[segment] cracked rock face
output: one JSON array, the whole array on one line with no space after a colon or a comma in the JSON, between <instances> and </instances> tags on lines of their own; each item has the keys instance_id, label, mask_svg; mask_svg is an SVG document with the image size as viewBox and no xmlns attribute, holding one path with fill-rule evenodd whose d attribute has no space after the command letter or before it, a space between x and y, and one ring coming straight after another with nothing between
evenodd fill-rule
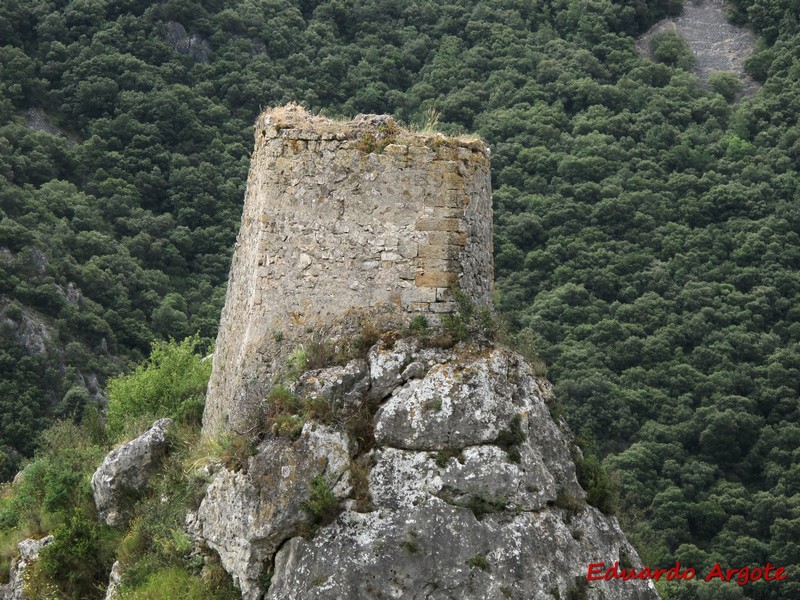
<instances>
[{"instance_id":1,"label":"cracked rock face","mask_svg":"<svg viewBox=\"0 0 800 600\"><path fill-rule=\"evenodd\" d=\"M374 417L375 443L364 455L351 462L354 446L341 431L307 422L300 439L274 438L264 442L244 473L219 472L198 514L205 543L219 552L223 564L241 587L244 598L290 599L393 598L447 599L566 598L575 587L583 588L589 562L641 564L615 520L584 503L585 493L577 482L569 432L552 420L547 403L552 400L549 383L535 377L529 365L517 354L500 348L448 350L420 349L414 340L402 340L390 348L381 342L370 350L366 366L363 361L302 375L296 388L344 404L351 385L367 401L381 403ZM310 536L298 537L299 526L310 518L302 507L308 498L310 481L320 474L341 501L339 517ZM658 597L650 582L593 582L585 589L588 599L654 599ZM356 487L367 486L371 502L368 512L357 512ZM357 463L370 465L366 476L351 471ZM258 586L271 571L271 584L266 591Z\"/></svg>"},{"instance_id":2,"label":"cracked rock face","mask_svg":"<svg viewBox=\"0 0 800 600\"><path fill-rule=\"evenodd\" d=\"M460 598L495 600L565 597L576 586L575 577L584 578L585 564L598 556L609 556L632 551L615 525L593 508L586 508L570 520L559 509L536 512L507 511L485 516L480 522L471 511L455 507L435 498L430 498L415 507L363 514L347 512L333 525L323 530L311 541L295 537L281 549L275 561L276 570L267 598L410 598L445 600ZM603 582L587 591L590 598L658 598L643 583Z\"/></svg>"},{"instance_id":3,"label":"cracked rock face","mask_svg":"<svg viewBox=\"0 0 800 600\"><path fill-rule=\"evenodd\" d=\"M27 539L23 540L17 545L19 556L16 560L12 561L9 577L9 582L4 585L0 585L0 599L5 600L25 600L26 596L24 591L25 583L25 572L30 564L37 560L42 549L53 541L53 536L49 535L40 539Z\"/></svg>"},{"instance_id":4,"label":"cracked rock face","mask_svg":"<svg viewBox=\"0 0 800 600\"><path fill-rule=\"evenodd\" d=\"M248 462L246 472L235 472L224 468L215 476L197 513L195 535L218 553L222 564L240 588L244 599L255 600L261 597L260 585L265 568L281 543L297 534L302 526L311 520L305 505L310 499L310 484L317 477L322 477L328 486L343 495L350 491L347 485L338 486L350 464L350 449L347 434L307 422L297 440L280 437L271 438L262 443L257 452Z\"/></svg>"},{"instance_id":5,"label":"cracked rock face","mask_svg":"<svg viewBox=\"0 0 800 600\"><path fill-rule=\"evenodd\" d=\"M171 419L158 419L147 432L110 452L92 476L91 482L95 503L100 518L109 525L119 525L125 521L125 511L132 495L142 490L147 484L150 478L159 468L169 446L168 432L172 425Z\"/></svg>"}]
</instances>

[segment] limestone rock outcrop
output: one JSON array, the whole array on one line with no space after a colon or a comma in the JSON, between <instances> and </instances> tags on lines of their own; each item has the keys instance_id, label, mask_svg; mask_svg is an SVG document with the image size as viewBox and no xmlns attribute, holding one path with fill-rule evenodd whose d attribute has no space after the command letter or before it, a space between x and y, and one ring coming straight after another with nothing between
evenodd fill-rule
<instances>
[{"instance_id":1,"label":"limestone rock outcrop","mask_svg":"<svg viewBox=\"0 0 800 600\"><path fill-rule=\"evenodd\" d=\"M131 495L141 491L154 473L158 470L169 446L168 432L173 422L169 419L159 419L145 433L110 452L92 476L91 483L96 507L100 518L109 525L118 525L124 522L127 503L131 501Z\"/></svg>"},{"instance_id":2,"label":"limestone rock outcrop","mask_svg":"<svg viewBox=\"0 0 800 600\"><path fill-rule=\"evenodd\" d=\"M12 563L9 575L9 582L4 585L0 585L0 600L25 600L26 596L24 590L24 574L29 565L38 559L39 554L44 547L53 541L53 535L49 535L39 539L26 539L19 542L17 546L19 555Z\"/></svg>"},{"instance_id":3,"label":"limestone rock outcrop","mask_svg":"<svg viewBox=\"0 0 800 600\"><path fill-rule=\"evenodd\" d=\"M113 564L109 574L109 582L106 591L105 600L115 600L118 596L122 581L122 566L119 560L116 560Z\"/></svg>"},{"instance_id":4,"label":"limestone rock outcrop","mask_svg":"<svg viewBox=\"0 0 800 600\"><path fill-rule=\"evenodd\" d=\"M260 584L271 559L280 544L299 533L302 525L309 523L309 515L305 507L310 498L310 485L318 476L334 491L349 467L351 453L346 434L321 425L307 423L296 441L276 436L264 441L242 471L236 472L224 468L215 476L197 513L192 519L194 536L218 553L223 566L231 575L247 600L255 600L261 596Z\"/></svg>"},{"instance_id":5,"label":"limestone rock outcrop","mask_svg":"<svg viewBox=\"0 0 800 600\"><path fill-rule=\"evenodd\" d=\"M246 472L219 471L212 483L196 517L195 529L208 546L217 551L247 600L266 599L413 598L449 599L566 598L573 588L584 586L589 562L641 564L615 520L585 503L571 454L572 440L564 425L553 421L548 406L552 399L549 383L533 375L531 367L515 352L492 346L449 349L425 348L412 338L373 346L365 360L303 374L295 385L295 392L312 392L342 412L342 424L355 403L372 403L374 439L357 441L346 425L338 427L307 421L298 440L271 434L247 464ZM339 501L340 514L333 522L315 528L307 507L312 481L321 476ZM587 598L658 598L649 582L601 582L586 586ZM370 465L364 481L359 485L358 465ZM359 506L356 497L367 492L371 506Z\"/></svg>"}]
</instances>

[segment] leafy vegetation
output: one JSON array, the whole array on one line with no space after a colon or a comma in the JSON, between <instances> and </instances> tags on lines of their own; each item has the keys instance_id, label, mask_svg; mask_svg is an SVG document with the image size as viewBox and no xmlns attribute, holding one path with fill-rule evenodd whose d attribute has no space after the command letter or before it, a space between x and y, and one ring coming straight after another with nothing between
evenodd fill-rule
<instances>
[{"instance_id":1,"label":"leafy vegetation","mask_svg":"<svg viewBox=\"0 0 800 600\"><path fill-rule=\"evenodd\" d=\"M615 514L617 510L618 491L595 454L589 454L576 460L576 473L579 483L587 493L586 502L607 514Z\"/></svg>"},{"instance_id":2,"label":"leafy vegetation","mask_svg":"<svg viewBox=\"0 0 800 600\"><path fill-rule=\"evenodd\" d=\"M322 526L331 523L338 515L341 511L338 501L330 486L322 476L317 476L311 482L309 488L310 493L309 498L304 504L304 508L312 515L317 526Z\"/></svg>"},{"instance_id":3,"label":"leafy vegetation","mask_svg":"<svg viewBox=\"0 0 800 600\"><path fill-rule=\"evenodd\" d=\"M509 460L514 463L519 463L521 458L518 446L526 440L526 434L522 427L522 417L518 414L512 418L508 428L501 430L495 442L497 445L506 450Z\"/></svg>"},{"instance_id":4,"label":"leafy vegetation","mask_svg":"<svg viewBox=\"0 0 800 600\"><path fill-rule=\"evenodd\" d=\"M492 571L491 566L485 554L478 554L467 559L466 564L473 568L477 568L489 573Z\"/></svg>"},{"instance_id":5,"label":"leafy vegetation","mask_svg":"<svg viewBox=\"0 0 800 600\"><path fill-rule=\"evenodd\" d=\"M133 373L112 379L106 387L109 399L106 414L110 433L119 435L130 422L151 424L155 418L170 417L199 423L202 417L205 390L211 373L211 360L203 360L195 352L199 339L195 336L185 338L182 342L154 343L148 361L138 366Z\"/></svg>"},{"instance_id":6,"label":"leafy vegetation","mask_svg":"<svg viewBox=\"0 0 800 600\"><path fill-rule=\"evenodd\" d=\"M770 562L789 565L790 580L781 585L750 584L736 593L769 600L798 597L799 439L800 349L798 255L798 112L800 35L793 3L735 0L731 19L752 26L761 39L746 68L763 86L756 95L732 105L734 81L717 76L707 91L686 68L684 50L675 40L662 40L659 63L643 60L634 51L633 38L662 17L680 11L680 2L643 0L530 3L516 0L497 2L367 0L347 6L332 0L202 2L187 0L74 3L6 1L0 9L0 364L0 474L7 480L36 449L37 436L59 416L85 422L108 380L144 358L152 342L199 332L199 346L206 349L215 335L232 245L238 226L254 118L261 107L296 100L333 115L389 111L408 124L423 126L434 113L443 132L473 131L491 145L496 224L495 259L498 306L530 350L546 360L566 417L575 430L588 428L604 465L613 467L620 480L620 517L651 567L719 562L735 566ZM190 56L174 50L175 22L208 44ZM47 134L40 122L59 128L64 135Z\"/></svg>"},{"instance_id":7,"label":"leafy vegetation","mask_svg":"<svg viewBox=\"0 0 800 600\"><path fill-rule=\"evenodd\" d=\"M64 522L52 531L53 541L42 549L39 558L33 565L26 585L27 597L34 599L48 597L55 591L58 598L79 600L97 595L97 585L106 579L112 563L113 549L116 536L109 528L98 525L97 519L86 517L81 510L75 510Z\"/></svg>"},{"instance_id":8,"label":"leafy vegetation","mask_svg":"<svg viewBox=\"0 0 800 600\"><path fill-rule=\"evenodd\" d=\"M192 554L193 546L184 530L186 513L198 507L208 480L196 469L212 458L224 459L229 445L211 448L201 438L198 419L179 420L171 432L171 450L160 473L152 479L147 489L131 498L129 510L130 525L123 529L105 526L98 520L90 486L91 475L111 448L109 441L130 433L131 428L109 433L97 419L85 418L81 425L61 420L43 432L41 442L33 460L26 466L18 480L4 488L0 500L0 555L5 578L17 544L21 539L52 534L53 541L43 548L37 561L25 573L25 594L30 600L71 599L92 599L104 597L110 569L115 559L122 563L124 572L120 597L129 599L178 597L229 600L241 597L222 567L211 560L205 564L202 556ZM133 375L114 380L111 384L132 385L131 379L144 378L149 383L142 387L157 398L181 398L180 390L187 389L180 376L192 372L191 364L200 364L201 357L190 352L196 339L183 342L154 346L151 356ZM182 405L176 401L171 408L159 403L149 417L167 416ZM125 421L124 409L129 408L142 418L138 404L120 402L118 415Z\"/></svg>"}]
</instances>

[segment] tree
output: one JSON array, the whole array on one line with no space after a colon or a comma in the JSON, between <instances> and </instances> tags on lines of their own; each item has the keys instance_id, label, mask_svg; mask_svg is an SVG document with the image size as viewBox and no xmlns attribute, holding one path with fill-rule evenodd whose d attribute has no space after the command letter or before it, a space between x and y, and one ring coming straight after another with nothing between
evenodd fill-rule
<instances>
[{"instance_id":1,"label":"tree","mask_svg":"<svg viewBox=\"0 0 800 600\"><path fill-rule=\"evenodd\" d=\"M723 96L728 102L732 102L740 92L742 88L741 82L736 74L731 72L714 72L709 77L709 83L712 89Z\"/></svg>"},{"instance_id":2,"label":"tree","mask_svg":"<svg viewBox=\"0 0 800 600\"><path fill-rule=\"evenodd\" d=\"M684 70L690 70L694 65L695 60L693 52L684 39L678 33L671 31L665 31L654 35L651 40L650 46L653 57L656 61L664 64Z\"/></svg>"}]
</instances>

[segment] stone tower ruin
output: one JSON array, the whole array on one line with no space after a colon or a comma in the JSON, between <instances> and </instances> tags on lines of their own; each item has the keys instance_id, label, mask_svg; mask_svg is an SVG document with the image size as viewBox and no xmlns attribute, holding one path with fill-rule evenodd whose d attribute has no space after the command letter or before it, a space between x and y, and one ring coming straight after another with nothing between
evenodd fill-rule
<instances>
[{"instance_id":1,"label":"stone tower ruin","mask_svg":"<svg viewBox=\"0 0 800 600\"><path fill-rule=\"evenodd\" d=\"M251 429L255 410L290 351L312 332L347 321L349 316L389 309L403 320L424 314L430 323L456 308L451 295L455 285L477 304L490 305L493 290L491 193L488 149L480 140L404 131L388 116L363 115L347 123L311 115L296 105L266 111L255 123L255 141L241 225L233 257L225 306L222 314L204 417L205 435Z\"/></svg>"}]
</instances>

